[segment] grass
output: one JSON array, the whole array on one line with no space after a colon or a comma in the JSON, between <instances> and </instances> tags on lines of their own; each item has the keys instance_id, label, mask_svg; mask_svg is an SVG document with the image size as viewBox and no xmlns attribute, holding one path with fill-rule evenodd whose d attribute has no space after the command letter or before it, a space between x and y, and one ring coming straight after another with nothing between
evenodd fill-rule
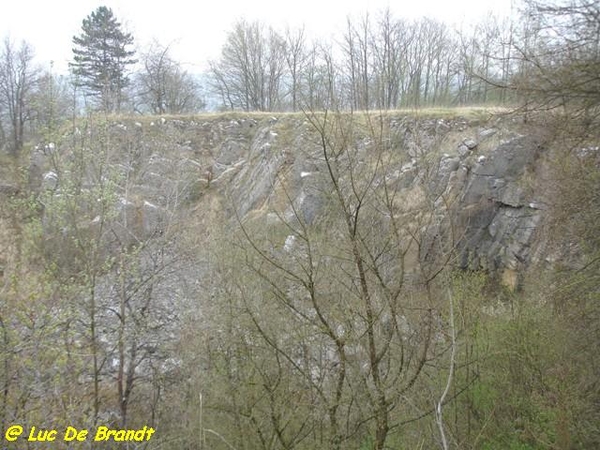
<instances>
[{"instance_id":1,"label":"grass","mask_svg":"<svg viewBox=\"0 0 600 450\"><path fill-rule=\"evenodd\" d=\"M479 105L472 106L408 108L390 110L346 111L340 111L344 115L348 114L380 116L401 116L450 119L454 118L475 119L488 118L495 115L509 113L512 109L507 107ZM308 111L286 112L264 111L226 111L224 112L206 112L184 115L140 115L112 114L103 116L110 122L124 120L128 121L134 120L143 124L157 121L163 118L168 121L173 120L199 121L216 120L233 120L250 118L260 120L273 117L277 118L288 117L303 119ZM324 111L314 111L318 115L323 115Z\"/></svg>"},{"instance_id":2,"label":"grass","mask_svg":"<svg viewBox=\"0 0 600 450\"><path fill-rule=\"evenodd\" d=\"M15 156L4 152L0 152L0 184L8 185L19 186L26 182L27 178L27 175L24 168L28 167L30 152L25 148L19 155Z\"/></svg>"}]
</instances>

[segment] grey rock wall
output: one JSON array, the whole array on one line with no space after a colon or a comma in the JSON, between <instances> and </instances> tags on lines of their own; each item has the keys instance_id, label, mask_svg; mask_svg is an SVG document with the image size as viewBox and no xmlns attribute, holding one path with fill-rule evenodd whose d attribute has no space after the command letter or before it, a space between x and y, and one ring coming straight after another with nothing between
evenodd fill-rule
<instances>
[{"instance_id":1,"label":"grey rock wall","mask_svg":"<svg viewBox=\"0 0 600 450\"><path fill-rule=\"evenodd\" d=\"M281 205L281 195L274 192L281 187L308 224L327 214L326 170L318 139L308 122L300 117L226 119L217 117L203 121L162 119L150 123L114 124L112 142L125 141L130 152L114 151L113 166L124 169L129 186L120 192L121 203L129 206L127 217L141 217L137 232L151 237L168 217L185 208L202 208L218 196L224 208L234 208L241 218L252 216L266 221L273 207ZM518 275L529 263L536 230L545 213L529 179L534 176L542 144L530 136L520 136L511 123L494 122L485 126L463 119L420 119L397 117L385 119L388 134L384 141L393 157L385 168L385 175L375 183L384 183L402 195L420 187L436 206L451 200L459 238L456 247L459 267L472 270L482 269L501 273L515 287L518 283ZM61 180L39 156L32 164L31 173L38 174L38 185L60 192ZM374 143L370 137L357 135L354 145L357 171L367 170ZM437 234L444 234L444 220L433 226ZM57 148L56 152L69 152L66 144ZM284 216L294 214L289 206Z\"/></svg>"}]
</instances>

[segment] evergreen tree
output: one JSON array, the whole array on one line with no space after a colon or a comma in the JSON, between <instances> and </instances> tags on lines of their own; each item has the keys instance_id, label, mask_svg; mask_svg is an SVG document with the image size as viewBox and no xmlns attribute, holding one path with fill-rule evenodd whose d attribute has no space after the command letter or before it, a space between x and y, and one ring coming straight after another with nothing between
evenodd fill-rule
<instances>
[{"instance_id":1,"label":"evergreen tree","mask_svg":"<svg viewBox=\"0 0 600 450\"><path fill-rule=\"evenodd\" d=\"M78 36L73 37L74 48L73 46L74 60L70 65L76 78L76 85L97 99L100 107L106 111L120 111L123 95L123 89L128 85L128 79L126 73L126 67L137 62L132 58L135 52L127 48L133 44L133 35L121 31L121 25L114 16L112 10L102 5L83 20L82 33Z\"/></svg>"}]
</instances>

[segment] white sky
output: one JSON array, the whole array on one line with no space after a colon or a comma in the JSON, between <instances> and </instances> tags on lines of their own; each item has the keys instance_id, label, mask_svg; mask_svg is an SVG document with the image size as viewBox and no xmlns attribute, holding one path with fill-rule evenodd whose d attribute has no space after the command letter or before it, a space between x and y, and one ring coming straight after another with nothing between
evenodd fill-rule
<instances>
[{"instance_id":1,"label":"white sky","mask_svg":"<svg viewBox=\"0 0 600 450\"><path fill-rule=\"evenodd\" d=\"M311 36L330 37L337 34L343 29L347 15L359 15L368 11L374 16L388 5L396 17L413 18L423 16L429 16L452 23L470 22L482 17L492 10L500 14L508 14L511 0L308 0L96 0L1 0L0 13L0 39L8 35L14 40L26 39L34 48L38 62L45 64L54 61L55 70L59 72L67 71L67 63L71 58L72 37L80 33L82 20L99 6L105 5L111 8L126 30L133 34L137 48L142 49L155 38L162 44L171 44L172 54L178 60L189 65L188 70L198 72L204 69L208 60L217 58L227 32L235 21L243 17L249 20L258 19L277 28L300 26L304 24Z\"/></svg>"}]
</instances>

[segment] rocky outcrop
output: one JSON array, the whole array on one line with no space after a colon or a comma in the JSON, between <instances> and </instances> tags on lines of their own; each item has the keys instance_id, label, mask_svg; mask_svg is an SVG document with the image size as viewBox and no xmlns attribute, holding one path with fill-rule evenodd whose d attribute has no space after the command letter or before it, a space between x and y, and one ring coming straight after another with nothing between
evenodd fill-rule
<instances>
[{"instance_id":1,"label":"rocky outcrop","mask_svg":"<svg viewBox=\"0 0 600 450\"><path fill-rule=\"evenodd\" d=\"M504 280L513 288L517 287L519 275L529 262L532 242L534 232L542 219L543 209L536 197L536 193L527 187L527 177L531 177L540 153L540 143L531 137L523 136L511 140L498 146L484 159L479 159L469 170L460 201L459 220L463 236L458 247L460 268L485 269L491 271L500 271Z\"/></svg>"},{"instance_id":2,"label":"rocky outcrop","mask_svg":"<svg viewBox=\"0 0 600 450\"><path fill-rule=\"evenodd\" d=\"M310 224L327 214L327 170L315 131L308 121L300 115L283 116L279 118L250 115L246 117L215 116L203 119L166 119L116 123L109 127L111 144L122 146L110 155L113 166L127 185L117 186L116 207L126 224L135 219L136 234L147 237L159 232L166 219L179 210L190 208L221 208L226 216L249 217L269 223L273 210L283 211L284 219L299 213L305 222ZM382 126L387 154L383 177L373 180L374 186L384 183L409 203L419 198L441 208L451 205L457 242L455 246L459 268L475 270L482 269L499 273L514 288L518 283L518 274L528 265L537 227L543 218L544 208L531 184L540 151L540 143L532 137L519 135L511 120L492 120L483 124L465 119L386 117ZM29 173L37 175L39 189L60 194L61 178L48 163L41 160L38 153ZM355 133L356 142L350 145L354 153L354 168L360 173L369 167L369 159L377 144L368 134ZM441 214L433 234L441 236L448 225ZM68 144L52 145L53 158L68 151Z\"/></svg>"}]
</instances>

